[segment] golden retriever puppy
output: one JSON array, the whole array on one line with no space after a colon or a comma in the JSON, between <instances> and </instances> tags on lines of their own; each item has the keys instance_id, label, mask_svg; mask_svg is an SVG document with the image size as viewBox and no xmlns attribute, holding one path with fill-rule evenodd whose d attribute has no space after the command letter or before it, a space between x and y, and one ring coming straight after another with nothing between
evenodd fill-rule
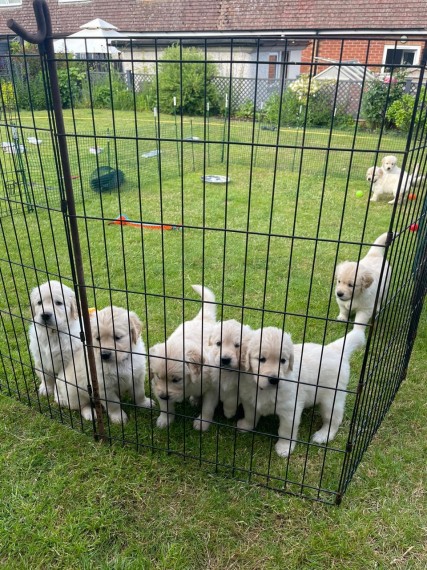
<instances>
[{"instance_id":1,"label":"golden retriever puppy","mask_svg":"<svg viewBox=\"0 0 427 570\"><path fill-rule=\"evenodd\" d=\"M29 329L30 349L34 362L36 373L40 380L39 394L43 396L54 393L55 385L55 377L69 364L73 357L73 353L78 352L82 347L76 300L74 291L57 281L52 280L34 288L31 292L30 298L33 321Z\"/></svg>"},{"instance_id":2,"label":"golden retriever puppy","mask_svg":"<svg viewBox=\"0 0 427 570\"><path fill-rule=\"evenodd\" d=\"M372 316L376 297L379 288L379 307L387 293L391 276L391 268L388 262L384 260L384 247L387 241L388 233L384 233L377 238L365 257L361 259L359 263L348 261L340 263L336 268L336 285L335 290L336 300L340 310L337 320L349 321L350 311L356 312L355 323L367 324ZM384 262L384 272L380 281L381 270Z\"/></svg>"},{"instance_id":3,"label":"golden retriever puppy","mask_svg":"<svg viewBox=\"0 0 427 570\"><path fill-rule=\"evenodd\" d=\"M377 201L379 196L384 195L392 195L394 198L387 203L392 204L396 202L401 203L404 197L409 190L411 186L415 186L425 178L422 176L418 176L419 166L420 165L416 164L413 175L407 172L402 173L401 169L397 166L397 160L395 156L388 156L383 158L381 167L371 167L367 172L367 179L371 184L371 188L373 195L370 201Z\"/></svg>"},{"instance_id":4,"label":"golden retriever puppy","mask_svg":"<svg viewBox=\"0 0 427 570\"><path fill-rule=\"evenodd\" d=\"M128 419L127 415L121 408L120 404L125 394L129 394L137 407L151 408L155 403L145 395L146 350L141 335L142 324L136 313L130 312L123 308L112 306L102 309L91 316L92 334L101 399L110 419L114 423L126 423Z\"/></svg>"},{"instance_id":5,"label":"golden retriever puppy","mask_svg":"<svg viewBox=\"0 0 427 570\"><path fill-rule=\"evenodd\" d=\"M194 319L182 323L171 335L166 342L157 344L149 349L149 366L153 392L158 400L161 412L157 420L157 426L162 429L173 423L175 411L175 404L189 398L196 399L202 397L202 412L192 425L198 430L206 431L212 421L215 409L218 403L219 395L217 375L209 364L208 341L216 322L216 313L215 296L209 288L198 285L191 286L203 298L203 306Z\"/></svg>"},{"instance_id":6,"label":"golden retriever puppy","mask_svg":"<svg viewBox=\"0 0 427 570\"><path fill-rule=\"evenodd\" d=\"M382 184L382 180L384 176L384 171L381 167L373 166L367 169L366 175L366 179L370 184L372 195L370 201L377 201L380 196L384 194L385 191ZM390 192L392 194L392 188Z\"/></svg>"},{"instance_id":7,"label":"golden retriever puppy","mask_svg":"<svg viewBox=\"0 0 427 570\"><path fill-rule=\"evenodd\" d=\"M243 325L235 320L228 320L217 323L214 327L209 339L211 362L217 369L220 392L220 399L223 404L224 414L226 418L231 418L236 415L239 400L240 373L246 363L246 347L252 331L249 326Z\"/></svg>"},{"instance_id":8,"label":"golden retriever puppy","mask_svg":"<svg viewBox=\"0 0 427 570\"><path fill-rule=\"evenodd\" d=\"M325 346L318 344L308 343L293 346L290 336L279 328L267 327L253 332L252 337L247 348L247 369L253 373L242 378L245 385L240 394L245 416L236 424L239 430L254 430L261 416L276 414L279 418L279 439L275 446L277 454L282 457L287 457L293 450L297 441L301 415L304 408L319 405L323 422L322 426L312 437L313 443L324 444L334 438L342 421L350 372L349 360L353 352L365 344L364 330L356 328L344 337Z\"/></svg>"},{"instance_id":9,"label":"golden retriever puppy","mask_svg":"<svg viewBox=\"0 0 427 570\"><path fill-rule=\"evenodd\" d=\"M154 402L145 396L145 389L146 351L141 336L141 321L135 313L119 307L110 306L91 314L91 325L94 350L101 403L105 409L112 423L126 423L128 419L127 415L122 409L120 405L124 395L129 394L137 407L151 408ZM92 413L88 393L89 382L85 360L85 353L76 362L71 364L65 371L64 377L58 383L59 398L58 403L71 409L79 409L84 419L92 419Z\"/></svg>"}]
</instances>

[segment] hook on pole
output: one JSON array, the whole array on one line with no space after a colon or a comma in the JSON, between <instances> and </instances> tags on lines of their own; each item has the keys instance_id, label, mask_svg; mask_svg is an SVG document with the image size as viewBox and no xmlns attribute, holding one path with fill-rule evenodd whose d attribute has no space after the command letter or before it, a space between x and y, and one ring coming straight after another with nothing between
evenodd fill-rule
<instances>
[{"instance_id":1,"label":"hook on pole","mask_svg":"<svg viewBox=\"0 0 427 570\"><path fill-rule=\"evenodd\" d=\"M23 38L26 41L33 44L42 44L48 36L52 34L50 15L46 0L33 0L33 8L38 29L36 33L31 33L13 19L9 19L7 22L8 27L19 36Z\"/></svg>"}]
</instances>

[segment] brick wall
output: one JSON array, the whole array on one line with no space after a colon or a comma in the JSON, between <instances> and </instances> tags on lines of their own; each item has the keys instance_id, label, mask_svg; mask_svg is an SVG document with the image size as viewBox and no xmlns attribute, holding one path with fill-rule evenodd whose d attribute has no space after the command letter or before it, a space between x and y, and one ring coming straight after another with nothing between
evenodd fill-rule
<instances>
[{"instance_id":1,"label":"brick wall","mask_svg":"<svg viewBox=\"0 0 427 570\"><path fill-rule=\"evenodd\" d=\"M316 45L312 42L303 50L302 55L301 73L309 73L311 66L315 74L319 73L328 67L329 63L314 59L315 56L340 61L356 60L363 64L368 64L370 70L379 73L382 65L385 45L394 45L394 42L389 40L359 40L355 39L342 42L338 40L320 40L316 51ZM423 47L423 42L408 41L406 44L398 44L397 47L413 47L411 46ZM315 66L305 65L303 62L316 64Z\"/></svg>"}]
</instances>

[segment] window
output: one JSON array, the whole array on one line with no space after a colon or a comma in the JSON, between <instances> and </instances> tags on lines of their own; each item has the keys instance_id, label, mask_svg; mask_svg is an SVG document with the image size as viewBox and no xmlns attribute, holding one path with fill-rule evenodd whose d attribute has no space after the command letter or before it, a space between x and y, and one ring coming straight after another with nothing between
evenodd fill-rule
<instances>
[{"instance_id":1,"label":"window","mask_svg":"<svg viewBox=\"0 0 427 570\"><path fill-rule=\"evenodd\" d=\"M288 53L280 52L270 53L268 56L268 79L272 80L281 79L284 69L285 71L285 78L286 76L286 72L287 66L280 65L280 63L286 63L288 60Z\"/></svg>"},{"instance_id":2,"label":"window","mask_svg":"<svg viewBox=\"0 0 427 570\"><path fill-rule=\"evenodd\" d=\"M390 71L390 66L403 65L414 65L418 64L419 60L420 47L407 47L389 46L385 46L383 59L384 69L385 72Z\"/></svg>"},{"instance_id":3,"label":"window","mask_svg":"<svg viewBox=\"0 0 427 570\"><path fill-rule=\"evenodd\" d=\"M11 6L18 6L22 5L22 0L0 0L0 7Z\"/></svg>"}]
</instances>

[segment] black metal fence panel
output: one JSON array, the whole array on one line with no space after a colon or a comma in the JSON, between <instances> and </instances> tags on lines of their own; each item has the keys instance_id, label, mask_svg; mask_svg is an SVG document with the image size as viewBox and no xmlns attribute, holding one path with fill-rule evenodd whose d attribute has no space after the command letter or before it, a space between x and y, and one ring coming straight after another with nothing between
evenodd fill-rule
<instances>
[{"instance_id":1,"label":"black metal fence panel","mask_svg":"<svg viewBox=\"0 0 427 570\"><path fill-rule=\"evenodd\" d=\"M169 52L163 40L144 38L142 51L135 37L121 60L130 72L119 74L114 57L102 59L102 73L92 57L60 53L50 56L43 39L41 52L8 36L7 71L1 78L0 287L0 390L74 428L108 441L156 453L174 453L217 473L325 502L339 502L365 451L392 402L408 366L427 283L426 97L424 64L392 66L385 75L367 79L383 65L368 56L357 64L364 74L359 82L330 81L322 86L311 71L318 61L304 62L304 73L290 83L286 78L298 64L281 61L270 92L265 90L263 46L273 38L260 35L239 39L251 53L251 78L244 79L236 38L220 36L221 61L230 71L218 89L218 39L207 38L190 47L188 39L174 37ZM152 69L141 87L136 70L148 61ZM62 104L58 107L51 87L55 66ZM372 89L380 90L382 106L372 111ZM337 61L341 73L354 64ZM345 37L327 40L343 46Z\"/></svg>"}]
</instances>

